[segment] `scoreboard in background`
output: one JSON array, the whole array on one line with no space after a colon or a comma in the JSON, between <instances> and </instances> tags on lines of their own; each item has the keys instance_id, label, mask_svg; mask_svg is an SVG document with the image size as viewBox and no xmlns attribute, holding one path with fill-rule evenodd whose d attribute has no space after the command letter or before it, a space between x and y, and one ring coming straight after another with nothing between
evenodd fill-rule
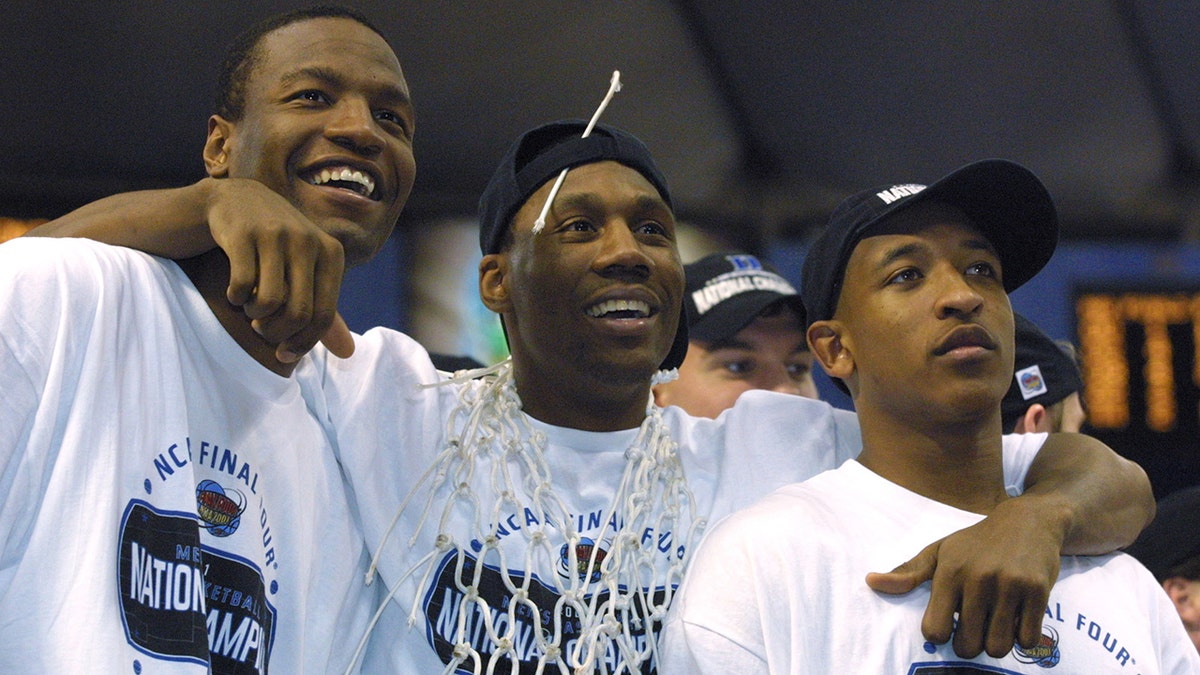
<instances>
[{"instance_id":1,"label":"scoreboard in background","mask_svg":"<svg viewBox=\"0 0 1200 675\"><path fill-rule=\"evenodd\" d=\"M1158 288L1148 289L1081 287L1074 292L1077 343L1081 354L1089 426L1084 428L1125 456L1141 464L1151 477L1157 497L1187 485L1200 484L1200 292L1200 288Z\"/></svg>"}]
</instances>

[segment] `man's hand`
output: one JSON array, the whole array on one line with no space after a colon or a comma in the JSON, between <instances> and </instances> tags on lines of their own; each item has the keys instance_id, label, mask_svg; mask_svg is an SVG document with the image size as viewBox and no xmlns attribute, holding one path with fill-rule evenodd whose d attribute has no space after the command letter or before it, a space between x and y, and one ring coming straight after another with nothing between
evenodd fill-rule
<instances>
[{"instance_id":1,"label":"man's hand","mask_svg":"<svg viewBox=\"0 0 1200 675\"><path fill-rule=\"evenodd\" d=\"M888 573L870 573L865 581L875 592L904 595L926 581L932 581L930 600L922 622L922 631L927 640L941 644L953 637L954 652L966 659L985 651L996 659L1010 652L1015 643L1031 648L1038 643L1050 592L1058 577L1063 536L1061 522L1034 512L1033 505L1022 499L1009 499L999 504L985 520L929 545L915 557Z\"/></svg>"},{"instance_id":2,"label":"man's hand","mask_svg":"<svg viewBox=\"0 0 1200 675\"><path fill-rule=\"evenodd\" d=\"M207 200L207 220L213 239L230 260L230 282L226 296L233 305L241 306L256 332L269 342L277 344L276 357L285 364L295 362L329 332L328 345L337 356L348 356L353 350L353 342L345 325L337 315L337 301L344 270L344 252L340 242L320 229L283 197L257 181L229 178L211 182Z\"/></svg>"}]
</instances>

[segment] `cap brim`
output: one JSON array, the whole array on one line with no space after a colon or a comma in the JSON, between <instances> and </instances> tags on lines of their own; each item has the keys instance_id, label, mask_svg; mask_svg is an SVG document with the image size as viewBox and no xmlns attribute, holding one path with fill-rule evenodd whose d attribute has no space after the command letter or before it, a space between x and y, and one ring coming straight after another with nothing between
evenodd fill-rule
<instances>
[{"instance_id":1,"label":"cap brim","mask_svg":"<svg viewBox=\"0 0 1200 675\"><path fill-rule=\"evenodd\" d=\"M786 295L769 291L751 291L723 301L711 309L700 319L692 323L689 328L691 339L709 344L730 339L738 332L747 326L767 308L777 303L784 302L796 312L799 321L798 325L802 332L805 325L805 314L800 295Z\"/></svg>"},{"instance_id":2,"label":"cap brim","mask_svg":"<svg viewBox=\"0 0 1200 675\"><path fill-rule=\"evenodd\" d=\"M964 166L875 218L874 223L915 204L936 201L949 204L962 210L996 250L1000 258L1005 289L1010 292L1021 286L1039 272L1051 258L1057 245L1059 229L1056 209L1051 197L1039 179L1026 168L1007 160L989 159ZM870 229L869 223L861 229Z\"/></svg>"}]
</instances>

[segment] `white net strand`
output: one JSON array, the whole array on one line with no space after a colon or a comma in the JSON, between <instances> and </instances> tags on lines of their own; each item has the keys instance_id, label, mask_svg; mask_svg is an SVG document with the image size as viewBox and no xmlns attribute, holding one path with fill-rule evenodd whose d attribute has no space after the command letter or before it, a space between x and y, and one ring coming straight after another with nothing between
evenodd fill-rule
<instances>
[{"instance_id":1,"label":"white net strand","mask_svg":"<svg viewBox=\"0 0 1200 675\"><path fill-rule=\"evenodd\" d=\"M476 382L446 380L439 384L456 384L459 401L447 420L447 444L400 506L400 512L419 503L418 530L406 543L412 549L436 512L437 533L434 547L405 570L400 580L386 579L393 594L403 579L419 576L408 616L410 625L420 621L420 600L440 566L451 571L458 595L455 621L447 638L453 649L445 673L467 670L476 674L519 671L518 646L537 657L537 673L634 673L658 654L653 628L662 622L693 547L703 529L674 444L659 409L649 401L646 418L625 454L625 465L610 502L602 511L596 538L586 547L564 500L556 491L546 453L546 439L521 412L510 363L504 362ZM531 591L535 583L553 579L561 555L565 562L554 606L540 606ZM495 607L479 593L486 567L496 570L507 594L504 607ZM504 512L529 514L527 526L505 532ZM513 560L502 536L520 534L525 550ZM662 552L664 532L676 537ZM480 639L490 653L482 653L471 641ZM563 649L569 633L576 635L573 646ZM377 560L391 531L390 527L376 554ZM519 573L510 565L515 561L525 567ZM477 494L476 485L492 495ZM458 541L450 532L467 536ZM478 559L468 560L472 549Z\"/></svg>"},{"instance_id":2,"label":"white net strand","mask_svg":"<svg viewBox=\"0 0 1200 675\"><path fill-rule=\"evenodd\" d=\"M605 96L583 132L581 138L585 138L589 136L599 118L616 92L620 90L619 71L614 71L610 81L610 85ZM558 176L539 215L532 228L532 233L536 235L541 232L545 225L545 220L549 210L567 174L568 169L563 169Z\"/></svg>"}]
</instances>

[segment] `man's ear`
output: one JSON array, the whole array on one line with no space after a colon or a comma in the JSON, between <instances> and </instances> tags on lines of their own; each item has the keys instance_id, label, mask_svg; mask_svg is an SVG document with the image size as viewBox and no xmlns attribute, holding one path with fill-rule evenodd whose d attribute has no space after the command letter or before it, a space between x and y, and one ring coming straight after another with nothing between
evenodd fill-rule
<instances>
[{"instance_id":1,"label":"man's ear","mask_svg":"<svg viewBox=\"0 0 1200 675\"><path fill-rule=\"evenodd\" d=\"M1035 403L1029 407L1023 415L1019 418L1012 433L1028 433L1050 431L1049 425L1050 419L1047 410L1043 405Z\"/></svg>"},{"instance_id":2,"label":"man's ear","mask_svg":"<svg viewBox=\"0 0 1200 675\"><path fill-rule=\"evenodd\" d=\"M203 158L208 176L216 178L224 178L228 176L229 168L229 154L232 135L234 125L218 115L211 115L208 121L208 133L203 152Z\"/></svg>"},{"instance_id":3,"label":"man's ear","mask_svg":"<svg viewBox=\"0 0 1200 675\"><path fill-rule=\"evenodd\" d=\"M1186 608L1188 603L1190 586L1187 579L1180 577L1170 577L1162 581L1162 586L1176 607L1177 611L1182 607Z\"/></svg>"},{"instance_id":4,"label":"man's ear","mask_svg":"<svg viewBox=\"0 0 1200 675\"><path fill-rule=\"evenodd\" d=\"M485 255L479 263L479 291L481 299L486 307L497 314L503 314L510 309L511 305L507 283L508 256L503 253Z\"/></svg>"},{"instance_id":5,"label":"man's ear","mask_svg":"<svg viewBox=\"0 0 1200 675\"><path fill-rule=\"evenodd\" d=\"M855 369L854 357L849 345L843 338L842 332L843 328L837 320L827 320L813 323L807 331L807 338L810 350L816 360L829 376L845 380L854 373Z\"/></svg>"}]
</instances>

